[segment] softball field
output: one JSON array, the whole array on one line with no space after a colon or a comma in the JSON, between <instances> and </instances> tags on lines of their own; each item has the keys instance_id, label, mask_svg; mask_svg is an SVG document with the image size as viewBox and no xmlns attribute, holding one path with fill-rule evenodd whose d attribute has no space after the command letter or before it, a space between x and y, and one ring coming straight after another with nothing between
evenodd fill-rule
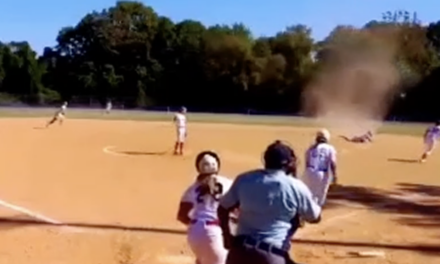
<instances>
[{"instance_id":1,"label":"softball field","mask_svg":"<svg viewBox=\"0 0 440 264\"><path fill-rule=\"evenodd\" d=\"M67 119L63 126L54 125L48 129L42 129L48 118L35 117L17 118L7 117L0 119L0 149L2 172L0 179L0 264L168 264L195 263L186 243L184 228L175 219L178 202L182 193L195 177L193 158L200 150L213 149L221 155L223 175L233 177L238 173L261 165L261 154L267 144L278 138L290 141L300 156L313 140L315 130L304 126L245 125L241 124L201 123L190 122L186 156L178 157L170 155L176 134L171 122L131 120ZM422 134L420 125L414 128L396 125L376 137L374 143L364 145L345 142L334 133L332 141L338 149L341 186L331 191L328 206L324 212L322 224L307 226L299 231L293 243L292 254L296 261L307 264L371 264L375 263L402 264L437 263L440 257L440 151L435 152L426 164L415 163L423 148L420 136L408 135L403 133ZM400 135L389 134L396 130Z\"/></svg>"}]
</instances>

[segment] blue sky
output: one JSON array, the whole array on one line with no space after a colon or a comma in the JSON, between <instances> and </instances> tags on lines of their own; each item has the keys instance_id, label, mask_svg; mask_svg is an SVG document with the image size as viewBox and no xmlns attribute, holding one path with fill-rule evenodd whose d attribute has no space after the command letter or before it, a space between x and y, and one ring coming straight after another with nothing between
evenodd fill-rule
<instances>
[{"instance_id":1,"label":"blue sky","mask_svg":"<svg viewBox=\"0 0 440 264\"><path fill-rule=\"evenodd\" d=\"M197 0L150 0L142 2L151 6L161 15L167 16L177 21L189 18L199 20L208 25L219 23L224 24L231 24L235 22L242 22L249 26L252 31L256 36L273 34L283 29L287 26L300 23L312 27L314 39L323 39L336 25L345 24L360 26L373 19L380 19L383 12L403 9L412 12L417 12L420 20L425 23L440 20L440 0L271 0L223 0L219 1ZM28 40L37 52L41 52L45 46L53 46L58 32L63 26L74 25L88 12L95 10L101 10L112 5L117 1L105 0L0 0L0 41Z\"/></svg>"}]
</instances>

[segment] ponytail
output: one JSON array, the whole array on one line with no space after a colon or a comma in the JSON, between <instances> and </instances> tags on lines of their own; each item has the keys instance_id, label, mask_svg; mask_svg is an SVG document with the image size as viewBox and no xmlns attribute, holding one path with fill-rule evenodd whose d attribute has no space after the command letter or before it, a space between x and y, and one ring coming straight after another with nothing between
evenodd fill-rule
<instances>
[{"instance_id":1,"label":"ponytail","mask_svg":"<svg viewBox=\"0 0 440 264\"><path fill-rule=\"evenodd\" d=\"M199 175L198 179L199 185L199 193L201 196L208 195L208 194L214 196L216 195L217 189L216 184L217 186L217 182L214 176L212 175Z\"/></svg>"}]
</instances>

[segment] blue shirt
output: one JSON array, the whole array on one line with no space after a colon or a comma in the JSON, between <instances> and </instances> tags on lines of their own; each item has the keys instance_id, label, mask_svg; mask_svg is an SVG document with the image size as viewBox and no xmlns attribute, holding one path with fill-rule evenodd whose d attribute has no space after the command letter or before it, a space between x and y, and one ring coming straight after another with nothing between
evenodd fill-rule
<instances>
[{"instance_id":1,"label":"blue shirt","mask_svg":"<svg viewBox=\"0 0 440 264\"><path fill-rule=\"evenodd\" d=\"M320 216L321 210L319 206L312 198L312 194L305 184L299 180L291 176L287 175L281 170L272 171L268 170L259 170L244 173L238 176L227 193L220 199L220 206L228 209L239 203L240 211L236 235L244 235L249 236L259 241L263 241L274 245L285 250L290 249L290 241L293 234L291 220L298 214L306 221L314 221Z\"/></svg>"}]
</instances>

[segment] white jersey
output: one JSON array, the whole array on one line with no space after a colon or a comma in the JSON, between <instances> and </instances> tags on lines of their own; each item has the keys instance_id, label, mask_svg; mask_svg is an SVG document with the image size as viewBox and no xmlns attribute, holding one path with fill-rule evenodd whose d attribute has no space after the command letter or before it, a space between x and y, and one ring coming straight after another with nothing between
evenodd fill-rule
<instances>
[{"instance_id":1,"label":"white jersey","mask_svg":"<svg viewBox=\"0 0 440 264\"><path fill-rule=\"evenodd\" d=\"M438 126L433 126L429 128L428 128L426 132L426 135L425 140L433 141L437 141L440 137L440 127Z\"/></svg>"},{"instance_id":2,"label":"white jersey","mask_svg":"<svg viewBox=\"0 0 440 264\"><path fill-rule=\"evenodd\" d=\"M193 204L193 209L191 213L191 219L196 220L209 221L213 221L218 219L217 215L217 211L219 204L219 198L223 196L229 190L232 185L233 181L223 176L217 175L215 176L218 193L217 198L210 195L200 196L199 189L200 184L197 182L193 183L185 192L182 197L181 202L188 202Z\"/></svg>"},{"instance_id":3,"label":"white jersey","mask_svg":"<svg viewBox=\"0 0 440 264\"><path fill-rule=\"evenodd\" d=\"M186 126L187 120L185 115L181 113L176 113L174 119L175 124L177 128L186 128Z\"/></svg>"},{"instance_id":4,"label":"white jersey","mask_svg":"<svg viewBox=\"0 0 440 264\"><path fill-rule=\"evenodd\" d=\"M305 159L306 163L306 169L311 171L320 172L327 172L330 170L330 166L332 162L336 163L336 159L337 153L335 148L331 145L327 143L319 143L321 144L316 144L312 146L307 150Z\"/></svg>"},{"instance_id":5,"label":"white jersey","mask_svg":"<svg viewBox=\"0 0 440 264\"><path fill-rule=\"evenodd\" d=\"M56 115L60 114L65 115L65 114L67 107L67 106L63 104L58 110L57 109Z\"/></svg>"}]
</instances>

